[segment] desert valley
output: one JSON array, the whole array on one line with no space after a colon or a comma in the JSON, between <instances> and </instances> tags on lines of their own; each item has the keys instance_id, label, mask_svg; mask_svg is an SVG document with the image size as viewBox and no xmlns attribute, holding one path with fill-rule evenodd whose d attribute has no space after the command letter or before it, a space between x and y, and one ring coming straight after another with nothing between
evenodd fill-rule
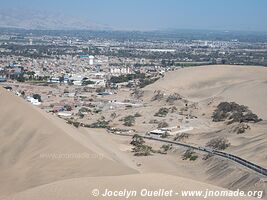
<instances>
[{"instance_id":1,"label":"desert valley","mask_svg":"<svg viewBox=\"0 0 267 200\"><path fill-rule=\"evenodd\" d=\"M91 102L99 101L104 105L101 111L95 112L84 111L84 118L78 118L79 126L74 125L75 119L64 116L60 116L43 108L33 105L14 93L25 88L27 83L21 84L6 82L0 88L0 186L0 199L7 200L33 200L37 199L64 200L80 200L93 199L92 192L95 188L102 192L106 189L113 190L140 190L145 187L149 190L174 189L178 192L184 190L222 190L263 191L261 199L266 199L266 175L257 172L232 160L215 155L211 152L204 152L156 140L146 139L146 137L160 138L194 146L210 149L214 148L239 157L266 169L267 165L266 159L267 141L267 68L259 66L210 65L206 66L187 67L167 72L153 83L139 89L119 89L111 95L101 96L83 90L80 94L84 100L92 98ZM258 192L251 197L216 197L216 199L257 199ZM35 85L34 91L44 91L51 86ZM74 90L76 86L58 86L58 90ZM162 196L148 196L145 199L168 199ZM140 144L134 143L134 137L141 140ZM136 196L129 199L143 199L145 197ZM125 199L125 197L112 197L108 199ZM3 88L11 85L13 91ZM107 127L102 127L103 122L109 123ZM97 199L106 199L108 198L100 195ZM169 199L178 199L176 195ZM183 197L183 199L192 199L192 197ZM213 196L206 199L215 199ZM120 106L119 102L125 103Z\"/></svg>"}]
</instances>

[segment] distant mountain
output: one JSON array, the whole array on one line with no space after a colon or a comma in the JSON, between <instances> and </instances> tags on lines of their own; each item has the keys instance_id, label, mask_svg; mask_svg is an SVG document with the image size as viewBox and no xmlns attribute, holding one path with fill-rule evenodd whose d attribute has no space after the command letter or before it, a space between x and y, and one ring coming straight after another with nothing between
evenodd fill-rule
<instances>
[{"instance_id":1,"label":"distant mountain","mask_svg":"<svg viewBox=\"0 0 267 200\"><path fill-rule=\"evenodd\" d=\"M0 10L0 27L13 28L33 29L46 30L112 30L108 25L99 24L89 20L76 17L72 17L59 13L54 13L50 12L27 10L11 9L9 10Z\"/></svg>"}]
</instances>

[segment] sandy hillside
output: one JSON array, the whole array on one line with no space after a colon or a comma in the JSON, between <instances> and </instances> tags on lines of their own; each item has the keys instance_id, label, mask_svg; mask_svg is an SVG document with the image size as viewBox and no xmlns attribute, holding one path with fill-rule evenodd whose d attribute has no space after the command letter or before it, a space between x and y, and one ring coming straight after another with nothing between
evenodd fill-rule
<instances>
[{"instance_id":1,"label":"sandy hillside","mask_svg":"<svg viewBox=\"0 0 267 200\"><path fill-rule=\"evenodd\" d=\"M208 187L209 190L220 191L223 189L217 187L186 179L182 178L177 179L177 177L168 175L160 174L141 174L137 175L130 175L111 177L106 177L70 179L65 181L56 182L31 189L17 194L12 197L12 200L32 200L36 199L45 200L70 200L77 199L81 200L94 199L126 199L125 197L105 197L100 195L104 194L106 189L113 191L116 190L122 190L124 189L136 191L136 196L127 199L178 199L203 199L203 197L188 197L180 196L183 190L187 190L194 191L194 190L201 191L199 190L206 191ZM140 193L142 189L155 190L159 190L159 188L167 190L174 190L173 194L178 192L180 194L169 197L141 197ZM94 197L92 194L93 189L98 189L100 196ZM216 197L216 199L220 200L225 199L240 199L236 197ZM242 200L251 199L256 199L254 198L242 197ZM205 199L214 199L215 197L209 197ZM150 183L153 179L153 184Z\"/></svg>"},{"instance_id":2,"label":"sandy hillside","mask_svg":"<svg viewBox=\"0 0 267 200\"><path fill-rule=\"evenodd\" d=\"M148 86L144 89L149 91L162 90L168 93L178 92L192 100L197 101L205 100L210 97L222 97L226 100L233 101L248 106L254 112L264 119L267 119L267 106L266 102L267 96L267 67L241 66L236 66L216 65L214 66L207 66L193 67L180 69L174 72L168 72L163 79L161 79L154 84Z\"/></svg>"},{"instance_id":3,"label":"sandy hillside","mask_svg":"<svg viewBox=\"0 0 267 200\"><path fill-rule=\"evenodd\" d=\"M266 102L267 96L267 68L255 66L238 66L217 65L213 66L209 66L193 67L180 69L174 72L170 72L166 73L165 77L143 89L148 94L145 101L149 101L154 94L154 90L160 90L166 94L178 93L182 95L190 101L197 104L197 108L193 112L199 119L191 120L189 124L195 127L195 131L191 132L190 138L187 142L197 145L205 145L211 138L218 137L225 137L230 140L231 146L226 151L233 153L260 165L266 167L267 161L266 153L267 149L267 137L266 133L267 125L267 106ZM223 123L216 123L212 122L211 116L217 105L223 101L233 101L248 106L250 110L264 120L256 124L250 123L250 129L244 134L237 134L232 132L233 126L227 126ZM203 117L202 113L206 114Z\"/></svg>"},{"instance_id":4,"label":"sandy hillside","mask_svg":"<svg viewBox=\"0 0 267 200\"><path fill-rule=\"evenodd\" d=\"M74 128L68 125L63 121L47 114L34 108L23 100L0 88L0 119L1 123L0 130L0 186L0 194L3 195L24 190L29 188L59 180L78 177L93 176L118 175L136 173L136 171L111 159L106 157L92 149L88 148L84 140ZM57 156L66 154L77 157L71 158L63 157L56 159L43 156L53 154Z\"/></svg>"},{"instance_id":5,"label":"sandy hillside","mask_svg":"<svg viewBox=\"0 0 267 200\"><path fill-rule=\"evenodd\" d=\"M75 199L79 200L88 199L94 199L91 195L92 188L99 188L102 192L105 188L112 189L124 189L127 185L130 189L134 188L138 189L145 188L156 189L161 188L182 190L191 189L205 190L207 188L216 190L220 188L202 183L179 177L160 174L138 174L137 170L133 169L136 163L125 151L126 144L117 143L110 137L105 137L103 133L98 136L94 134L87 135L88 132L80 131L67 124L63 121L42 111L9 92L0 88L0 106L1 110L0 117L1 124L0 131L0 139L1 143L0 148L0 178L1 182L0 199L17 199L21 200L50 199ZM50 154L59 155L69 155L74 153L86 157L70 158L54 158L44 157L42 156ZM161 180L156 183L155 180Z\"/></svg>"},{"instance_id":6,"label":"sandy hillside","mask_svg":"<svg viewBox=\"0 0 267 200\"><path fill-rule=\"evenodd\" d=\"M91 197L91 190L96 187L102 191L106 188L111 189L137 188L137 190L143 188L156 189L161 188L183 190L219 189L209 183L227 188L242 188L252 182L256 183L260 179L254 174L248 172L241 167L219 159L210 160L206 162L200 159L195 162L181 161L181 155L174 152L167 155L156 155L148 157L133 157L129 143L130 138L126 139L115 135L109 135L103 130L76 128L67 124L62 120L35 107L9 92L0 88L0 178L0 199L11 200L60 199L64 200L73 199L81 200L86 199L102 199ZM203 106L210 97L231 98L238 102L240 88L246 87L248 82L253 83L250 89L256 92L257 88L265 88L265 80L267 69L255 67L245 67L243 71L240 67L224 66L210 66L204 67L183 69L168 74L162 79L144 89L147 93L144 102L150 104L150 100L154 90L163 90L167 93L178 92L194 102L204 102L199 109L203 111L211 112L213 108ZM253 127L250 132L243 135L229 135L232 145L230 151L261 164L265 162L264 154L255 156L257 152L266 152L266 147L260 140L266 141L263 133L266 127L264 121L261 125ZM147 105L145 110L135 107L134 112L140 112L142 116L138 119L137 124L142 129L143 116L147 122L155 111L162 107L162 102L154 102L151 106ZM226 132L217 132L213 129L209 132L196 132L190 139L193 144L199 142L204 143L210 138L220 134L228 135ZM256 102L254 97L250 97L241 103L249 106L252 110L263 118L266 113L257 106L267 106ZM82 156L71 158L50 158L51 154L55 156ZM118 119L124 115L125 110L120 110ZM261 96L256 98L264 98L264 92L257 91ZM210 124L210 119L204 119L205 123ZM220 129L224 130L224 125L221 125ZM255 133L255 130L260 130L260 133ZM195 121L196 125L202 121ZM150 144L158 146L163 144ZM238 71L240 75L234 75ZM212 128L219 128L212 125ZM249 90L245 95L249 95ZM134 111L129 109L129 113ZM141 166L136 165L141 162Z\"/></svg>"}]
</instances>

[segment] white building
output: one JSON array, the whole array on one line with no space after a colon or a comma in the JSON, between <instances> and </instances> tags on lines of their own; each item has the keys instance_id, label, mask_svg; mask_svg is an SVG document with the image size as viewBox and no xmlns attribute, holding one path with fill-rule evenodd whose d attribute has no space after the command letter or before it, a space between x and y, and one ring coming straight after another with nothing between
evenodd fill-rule
<instances>
[{"instance_id":1,"label":"white building","mask_svg":"<svg viewBox=\"0 0 267 200\"><path fill-rule=\"evenodd\" d=\"M89 65L93 65L94 63L94 56L90 55L89 58Z\"/></svg>"},{"instance_id":2,"label":"white building","mask_svg":"<svg viewBox=\"0 0 267 200\"><path fill-rule=\"evenodd\" d=\"M130 74L132 73L132 69L129 67L110 67L110 74L115 76L117 75Z\"/></svg>"}]
</instances>

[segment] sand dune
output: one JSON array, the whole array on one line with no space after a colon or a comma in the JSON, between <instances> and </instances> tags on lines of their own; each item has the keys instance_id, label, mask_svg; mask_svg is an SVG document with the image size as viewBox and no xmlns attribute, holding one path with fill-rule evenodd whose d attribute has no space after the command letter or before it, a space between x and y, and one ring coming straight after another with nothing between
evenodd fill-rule
<instances>
[{"instance_id":1,"label":"sand dune","mask_svg":"<svg viewBox=\"0 0 267 200\"><path fill-rule=\"evenodd\" d=\"M78 177L93 176L115 175L130 174L137 171L118 163L107 157L103 157L92 149L89 149L80 137L79 132L61 120L51 116L43 112L33 108L33 106L16 97L0 88L0 119L1 123L0 130L0 186L0 194L4 195L23 190L36 186L59 180ZM61 156L61 158L49 158L50 155ZM65 156L72 156L72 158L68 158Z\"/></svg>"},{"instance_id":2,"label":"sand dune","mask_svg":"<svg viewBox=\"0 0 267 200\"><path fill-rule=\"evenodd\" d=\"M185 68L172 72L166 73L164 78L145 88L145 90L152 91L156 89L165 91L167 93L177 92L185 96L194 101L200 101L212 97L221 97L226 100L232 101L249 106L249 108L261 117L267 120L267 106L266 102L267 96L267 67L241 66L214 65L216 66L210 66L206 66Z\"/></svg>"},{"instance_id":3,"label":"sand dune","mask_svg":"<svg viewBox=\"0 0 267 200\"><path fill-rule=\"evenodd\" d=\"M204 197L191 197L179 196L183 194L181 194L183 190L198 191L206 191L207 189L215 191L221 191L222 189L217 187L186 179L168 175L158 174L141 174L137 175L130 175L111 177L86 178L74 179L52 183L31 189L17 194L12 197L12 200L27 200L31 199L48 200L70 200L77 199L81 200L94 199L126 199L126 197L105 197L101 196L106 189L113 191L126 189L130 191L132 190L137 191L137 195L129 198L130 199L199 199ZM171 197L151 197L147 196L142 198L140 194L143 189L158 191L159 189L172 190L176 193L177 191L180 195L174 195ZM215 198L219 200L224 199L237 199L237 197L209 197L205 199L213 199ZM92 190L97 189L100 191L100 196L96 197L92 196ZM255 198L242 197L243 200L249 199L253 199Z\"/></svg>"},{"instance_id":4,"label":"sand dune","mask_svg":"<svg viewBox=\"0 0 267 200\"><path fill-rule=\"evenodd\" d=\"M9 92L0 88L0 178L0 199L11 200L60 199L64 200L103 199L99 197L95 198L91 195L92 188L118 190L126 188L138 190L144 188L153 189L166 188L164 189L187 190L219 190L223 189L208 184L191 180L192 179L213 183L224 187L235 188L230 185L242 187L250 181L259 181L257 176L247 175L244 171L234 167L226 161L222 162L217 158L206 163L201 160L188 164L172 155L157 155L149 157L133 158L129 150L129 141L94 129L77 129L67 124L62 120L35 107ZM196 102L205 102L214 97L224 100L232 100L246 105L262 118L267 119L267 106L264 102L267 96L266 92L267 86L266 82L267 68L259 67L215 66L200 67L183 69L169 73L162 79L144 89L148 95L144 97L150 100L155 89L163 90L166 94L177 92L189 99ZM192 138L191 143L197 142L204 143L210 138L218 134L227 135L231 141L232 145L228 151L262 164L266 161L264 154L266 150L264 130L266 130L266 122L262 121L261 125L253 126L248 134L242 135L230 135L222 128L222 132L196 133ZM205 107L200 108L201 112L206 111L210 113L213 108ZM142 115L154 112L150 106ZM131 199L145 199L139 196ZM137 168L137 162L143 163ZM169 199L177 199L176 195ZM111 199L126 199L124 198L107 198ZM224 197L219 198L215 199L228 199ZM193 199L182 197L178 197L184 199ZM159 101L157 106L162 106Z\"/></svg>"},{"instance_id":5,"label":"sand dune","mask_svg":"<svg viewBox=\"0 0 267 200\"><path fill-rule=\"evenodd\" d=\"M42 199L46 200L75 199L79 200L88 199L94 199L90 192L94 188L98 188L103 191L106 188L114 190L127 188L131 189L136 188L136 190L144 188L155 189L161 188L182 190L195 189L204 190L207 188L216 190L221 189L213 186L179 177L160 174L140 174L134 169L136 164L129 156L129 154L123 153L111 137L105 137L104 134L91 133L87 135L87 130L83 129L79 131L61 120L34 107L23 100L0 88L0 106L1 110L0 117L1 124L0 131L0 139L1 143L0 148L0 182L1 186L0 191L0 199L27 200ZM56 157L52 158L47 156L51 154L56 156L65 155L74 155L86 156L76 158ZM164 196L159 199L165 199ZM138 195L136 199L140 199Z\"/></svg>"}]
</instances>

